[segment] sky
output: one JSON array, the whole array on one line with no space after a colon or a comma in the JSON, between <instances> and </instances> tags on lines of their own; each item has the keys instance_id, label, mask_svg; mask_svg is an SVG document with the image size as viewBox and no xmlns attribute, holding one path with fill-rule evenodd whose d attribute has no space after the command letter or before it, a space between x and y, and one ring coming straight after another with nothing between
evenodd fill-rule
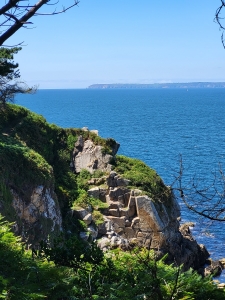
<instances>
[{"instance_id":1,"label":"sky","mask_svg":"<svg viewBox=\"0 0 225 300\"><path fill-rule=\"evenodd\" d=\"M24 42L23 50L15 56L15 61L19 63L22 78L30 85L38 85L40 89L58 89L85 88L92 84L101 83L150 83L212 81L225 82L225 50L221 43L221 33L218 24L214 22L215 11L220 6L221 0L112 0L80 0L79 5L62 14L54 16L37 16L31 19L33 23L29 29L21 29L4 44L13 45ZM57 6L59 10L62 5L71 4L74 0L59 0ZM48 7L41 12L47 11L54 8Z\"/></svg>"}]
</instances>

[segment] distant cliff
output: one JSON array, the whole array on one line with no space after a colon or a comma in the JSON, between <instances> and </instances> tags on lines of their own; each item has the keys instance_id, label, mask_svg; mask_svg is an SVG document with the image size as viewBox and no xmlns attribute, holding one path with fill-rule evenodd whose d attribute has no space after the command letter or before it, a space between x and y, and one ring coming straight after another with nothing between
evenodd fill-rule
<instances>
[{"instance_id":1,"label":"distant cliff","mask_svg":"<svg viewBox=\"0 0 225 300\"><path fill-rule=\"evenodd\" d=\"M188 89L209 88L225 88L225 82L190 82L188 83L164 83L144 84L94 84L89 86L88 89L167 89Z\"/></svg>"}]
</instances>

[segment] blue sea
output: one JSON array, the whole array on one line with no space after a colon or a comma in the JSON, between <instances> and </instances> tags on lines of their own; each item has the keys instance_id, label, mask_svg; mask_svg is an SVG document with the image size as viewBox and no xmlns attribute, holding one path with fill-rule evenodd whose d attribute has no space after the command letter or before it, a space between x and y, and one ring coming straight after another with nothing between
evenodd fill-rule
<instances>
[{"instance_id":1,"label":"blue sea","mask_svg":"<svg viewBox=\"0 0 225 300\"><path fill-rule=\"evenodd\" d=\"M193 177L197 178L200 187L210 185L213 179L213 173L221 168L225 171L225 89L149 89L145 90L139 89L108 90L79 89L77 90L40 90L34 95L20 95L16 97L16 103L42 115L50 122L66 128L73 128L86 127L99 130L99 135L105 138L111 137L120 143L119 153L131 157L141 159L161 176L167 185L171 185L179 170L180 155L182 155L184 167L184 181L188 182ZM193 234L199 243L204 243L214 259L225 257L225 223L207 223L198 216L188 211L181 202L182 212L182 221L193 221L196 225L193 229ZM221 275L221 281L225 281L225 276Z\"/></svg>"}]
</instances>

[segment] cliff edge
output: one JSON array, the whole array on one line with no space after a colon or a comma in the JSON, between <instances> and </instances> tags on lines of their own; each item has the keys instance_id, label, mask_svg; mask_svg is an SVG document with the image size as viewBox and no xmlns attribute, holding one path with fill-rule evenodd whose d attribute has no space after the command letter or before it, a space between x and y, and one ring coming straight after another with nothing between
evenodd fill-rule
<instances>
[{"instance_id":1,"label":"cliff edge","mask_svg":"<svg viewBox=\"0 0 225 300\"><path fill-rule=\"evenodd\" d=\"M6 108L0 111L0 213L8 220L14 223L13 227L15 232L22 237L28 246L37 247L40 240L52 239L60 233L79 235L83 239L97 239L99 246L104 250L116 247L127 248L137 246L153 249L159 258L168 253L168 262L183 264L185 269L191 267L198 269L204 264L208 254L203 245L198 245L186 228L180 228L179 220L180 216L180 208L170 188L166 186L156 172L138 160L116 155L119 145L114 139L103 139L99 137L96 131L90 131L86 128L80 129L71 128L64 129L48 123L43 117L33 113L26 109L15 105L7 104Z\"/></svg>"}]
</instances>

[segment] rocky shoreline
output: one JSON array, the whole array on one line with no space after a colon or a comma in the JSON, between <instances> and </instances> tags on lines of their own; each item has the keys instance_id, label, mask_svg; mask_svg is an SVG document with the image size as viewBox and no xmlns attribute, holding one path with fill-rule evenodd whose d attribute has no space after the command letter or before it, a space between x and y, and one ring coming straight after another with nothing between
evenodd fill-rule
<instances>
[{"instance_id":1,"label":"rocky shoreline","mask_svg":"<svg viewBox=\"0 0 225 300\"><path fill-rule=\"evenodd\" d=\"M80 220L86 226L86 230L79 230L80 237L86 240L96 240L100 248L104 251L118 247L124 250L128 250L132 247L144 247L155 252L157 259L166 256L166 263L182 266L184 271L192 268L203 275L213 274L219 275L225 265L224 259L217 262L209 260L209 254L205 246L197 243L190 231L190 223L180 225L180 207L170 187L166 187L155 171L145 166L153 177L152 184L158 187L161 193L150 192L142 183L136 186L132 184L131 179L124 176L115 170L116 154L120 145L110 138L104 146L97 143L100 139L96 130L92 131L90 136L88 128L84 128L76 132L82 132L76 138L70 156L69 172L77 177L84 169L90 175L97 171L104 174L98 177L90 177L87 183L88 188L85 192L90 199L95 199L105 205L97 210L99 220L93 215L97 213L91 205L76 205L78 200L74 199L75 206L67 212L74 221ZM54 174L52 168L49 164L47 178L46 183L27 187L27 183L18 188L13 183L9 186L12 199L12 206L16 214L16 220L14 230L28 246L35 247L41 240L46 239L48 235L54 234L56 235L63 231L63 217L61 209L63 204L56 194L54 184ZM3 212L7 205L1 204L0 208Z\"/></svg>"},{"instance_id":2,"label":"rocky shoreline","mask_svg":"<svg viewBox=\"0 0 225 300\"><path fill-rule=\"evenodd\" d=\"M96 149L93 143L89 141L84 143L80 136L74 150L73 162L75 170L80 170L81 166L91 172L97 169L104 170L111 170L108 176L93 179L88 183L93 187L88 190L89 196L100 200L108 205L108 208L103 210L104 221L96 227L93 222L92 211L87 209L82 208L73 210L72 214L87 224L88 232L80 232L81 238L88 239L90 235L92 239L97 239L99 247L105 251L112 248L119 247L123 249L127 249L134 246L145 247L154 251L159 259L167 254L167 262L182 265L185 271L191 267L203 275L213 274L219 275L224 267L222 263L209 260L209 254L205 246L201 244L199 245L192 235L189 227L194 224L188 223L180 225L180 207L171 190L169 195L166 200L163 198L155 201L138 189L129 189L129 180L121 176L111 169L110 161L112 157L103 160L101 154L98 158L96 153L102 153L100 149ZM115 156L118 146L113 153Z\"/></svg>"}]
</instances>

